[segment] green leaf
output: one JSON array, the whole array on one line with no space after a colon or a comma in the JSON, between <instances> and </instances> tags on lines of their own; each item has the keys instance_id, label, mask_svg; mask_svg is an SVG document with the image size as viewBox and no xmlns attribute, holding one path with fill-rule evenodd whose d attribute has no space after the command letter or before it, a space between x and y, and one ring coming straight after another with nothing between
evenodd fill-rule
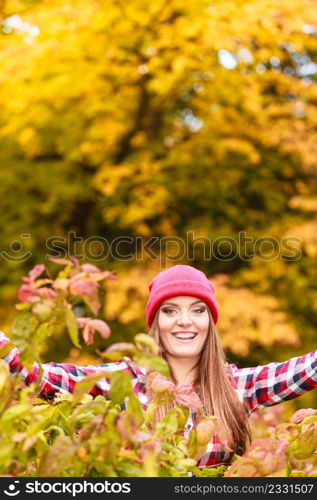
<instances>
[{"instance_id":1,"label":"green leaf","mask_svg":"<svg viewBox=\"0 0 317 500\"><path fill-rule=\"evenodd\" d=\"M138 349L142 351L149 352L149 353L154 355L158 355L159 351L159 347L155 341L154 338L147 334L142 333L138 333L134 338L134 341Z\"/></svg>"},{"instance_id":2,"label":"green leaf","mask_svg":"<svg viewBox=\"0 0 317 500\"><path fill-rule=\"evenodd\" d=\"M142 353L142 354L136 356L135 361L139 366L146 368L150 370L158 371L160 373L165 376L169 376L170 375L169 368L167 363L163 358L159 356Z\"/></svg>"},{"instance_id":3,"label":"green leaf","mask_svg":"<svg viewBox=\"0 0 317 500\"><path fill-rule=\"evenodd\" d=\"M10 342L8 342L0 347L0 358L4 358L13 348L14 347L12 343Z\"/></svg>"},{"instance_id":4,"label":"green leaf","mask_svg":"<svg viewBox=\"0 0 317 500\"><path fill-rule=\"evenodd\" d=\"M110 353L105 352L102 352L98 350L96 350L96 353L106 362L114 362L121 361L123 357L123 356L128 355L126 353L122 354L124 353L118 351L108 352Z\"/></svg>"},{"instance_id":5,"label":"green leaf","mask_svg":"<svg viewBox=\"0 0 317 500\"><path fill-rule=\"evenodd\" d=\"M198 468L193 468L192 471L197 477L222 477L225 473L229 466L221 465L217 467L210 467Z\"/></svg>"},{"instance_id":6,"label":"green leaf","mask_svg":"<svg viewBox=\"0 0 317 500\"><path fill-rule=\"evenodd\" d=\"M132 383L131 376L123 372L117 371L112 373L111 374L111 381L110 398L114 404L120 404L124 403L125 398L133 394L132 387Z\"/></svg>"},{"instance_id":7,"label":"green leaf","mask_svg":"<svg viewBox=\"0 0 317 500\"><path fill-rule=\"evenodd\" d=\"M23 311L19 313L14 322L12 327L13 339L14 343L20 352L21 353L27 350L30 344L30 340L36 329L38 322L34 315L29 311Z\"/></svg>"},{"instance_id":8,"label":"green leaf","mask_svg":"<svg viewBox=\"0 0 317 500\"><path fill-rule=\"evenodd\" d=\"M196 466L197 465L196 460L195 460L191 458L186 458L179 460L178 464L184 467L189 469Z\"/></svg>"},{"instance_id":9,"label":"green leaf","mask_svg":"<svg viewBox=\"0 0 317 500\"><path fill-rule=\"evenodd\" d=\"M103 378L107 375L110 375L105 372L99 372L101 373L96 373L88 375L82 380L77 382L74 389L73 396L73 402L74 404L78 403L89 390L91 388L95 385L95 383Z\"/></svg>"},{"instance_id":10,"label":"green leaf","mask_svg":"<svg viewBox=\"0 0 317 500\"><path fill-rule=\"evenodd\" d=\"M161 446L164 451L166 452L168 460L172 463L183 459L186 458L187 452L185 456L184 453L179 447L175 447L174 445L174 441L176 441L177 434L176 436L174 433L173 438L173 445L169 443L166 441L161 442Z\"/></svg>"},{"instance_id":11,"label":"green leaf","mask_svg":"<svg viewBox=\"0 0 317 500\"><path fill-rule=\"evenodd\" d=\"M12 329L14 343L19 351L22 364L29 370L35 361L39 361L39 344L37 338L37 330L39 323L36 317L29 311L22 311L18 315L13 324Z\"/></svg>"},{"instance_id":12,"label":"green leaf","mask_svg":"<svg viewBox=\"0 0 317 500\"><path fill-rule=\"evenodd\" d=\"M158 476L159 466L158 460L153 451L149 451L145 456L144 460L143 461L143 471L144 477L156 477Z\"/></svg>"},{"instance_id":13,"label":"green leaf","mask_svg":"<svg viewBox=\"0 0 317 500\"><path fill-rule=\"evenodd\" d=\"M310 424L314 422L317 422L317 415L310 415L304 418L300 424L300 426L301 428L308 424Z\"/></svg>"},{"instance_id":14,"label":"green leaf","mask_svg":"<svg viewBox=\"0 0 317 500\"><path fill-rule=\"evenodd\" d=\"M97 349L96 352L101 358L109 362L113 362L117 361L122 360L124 356L132 358L137 354L137 349L134 344L126 342L122 342L118 343L114 343L105 351L101 351Z\"/></svg>"},{"instance_id":15,"label":"green leaf","mask_svg":"<svg viewBox=\"0 0 317 500\"><path fill-rule=\"evenodd\" d=\"M20 303L16 304L16 310L21 311L25 310L29 310L31 306L30 305L29 303L23 302L24 303Z\"/></svg>"},{"instance_id":16,"label":"green leaf","mask_svg":"<svg viewBox=\"0 0 317 500\"><path fill-rule=\"evenodd\" d=\"M119 473L119 477L144 477L143 469L142 465L138 466L133 464L129 462L123 462L119 464L118 463L117 468Z\"/></svg>"},{"instance_id":17,"label":"green leaf","mask_svg":"<svg viewBox=\"0 0 317 500\"><path fill-rule=\"evenodd\" d=\"M30 410L30 405L28 404L16 404L5 411L1 417L0 421L3 425L5 424L12 423L13 420L18 418L19 419L26 417L29 414Z\"/></svg>"},{"instance_id":18,"label":"green leaf","mask_svg":"<svg viewBox=\"0 0 317 500\"><path fill-rule=\"evenodd\" d=\"M195 429L192 429L189 435L188 444L188 451L190 456L194 456L197 454L198 450L198 445L197 434Z\"/></svg>"},{"instance_id":19,"label":"green leaf","mask_svg":"<svg viewBox=\"0 0 317 500\"><path fill-rule=\"evenodd\" d=\"M147 427L152 428L153 424L153 422L156 410L157 409L159 405L155 402L152 401L148 406L145 412L144 420Z\"/></svg>"},{"instance_id":20,"label":"green leaf","mask_svg":"<svg viewBox=\"0 0 317 500\"><path fill-rule=\"evenodd\" d=\"M178 429L178 425L177 412L176 408L172 408L172 409L168 411L161 421L157 424L155 431L155 435L158 437L163 437L165 438L171 436L176 433Z\"/></svg>"},{"instance_id":21,"label":"green leaf","mask_svg":"<svg viewBox=\"0 0 317 500\"><path fill-rule=\"evenodd\" d=\"M296 459L303 460L308 458L313 455L316 449L317 445L317 428L316 421L314 420L310 423L301 425L301 431L299 436L292 442L290 447L290 451ZM310 420L314 419L315 415L311 417L307 417L304 421Z\"/></svg>"},{"instance_id":22,"label":"green leaf","mask_svg":"<svg viewBox=\"0 0 317 500\"><path fill-rule=\"evenodd\" d=\"M62 270L60 270L57 276L58 279L65 279L69 278L70 273L73 268L73 264L71 262L70 264L65 266Z\"/></svg>"},{"instance_id":23,"label":"green leaf","mask_svg":"<svg viewBox=\"0 0 317 500\"><path fill-rule=\"evenodd\" d=\"M128 415L132 415L137 426L141 426L144 421L144 414L142 410L141 405L139 401L136 397L135 395L131 394L129 397L128 404L126 410L126 414Z\"/></svg>"},{"instance_id":24,"label":"green leaf","mask_svg":"<svg viewBox=\"0 0 317 500\"><path fill-rule=\"evenodd\" d=\"M59 435L55 440L52 446L49 448L47 453L39 467L37 474L38 477L55 477L59 476L61 471L64 466L72 461L76 448L69 436Z\"/></svg>"},{"instance_id":25,"label":"green leaf","mask_svg":"<svg viewBox=\"0 0 317 500\"><path fill-rule=\"evenodd\" d=\"M3 444L2 445L0 448L0 464L2 463L6 463L7 461L10 463L13 452L14 444L13 442L9 443Z\"/></svg>"},{"instance_id":26,"label":"green leaf","mask_svg":"<svg viewBox=\"0 0 317 500\"><path fill-rule=\"evenodd\" d=\"M36 337L39 342L45 342L46 338L50 336L51 336L54 331L54 326L53 324L49 322L45 322L40 324L36 331Z\"/></svg>"},{"instance_id":27,"label":"green leaf","mask_svg":"<svg viewBox=\"0 0 317 500\"><path fill-rule=\"evenodd\" d=\"M183 407L183 406L181 407L177 407L176 409L177 413L178 427L179 429L183 429L185 426L187 422L189 414L189 408L187 407Z\"/></svg>"},{"instance_id":28,"label":"green leaf","mask_svg":"<svg viewBox=\"0 0 317 500\"><path fill-rule=\"evenodd\" d=\"M46 454L49 450L49 446L45 437L44 432L39 432L37 436L37 439L35 444L36 452L38 456L38 458L42 457L45 452Z\"/></svg>"},{"instance_id":29,"label":"green leaf","mask_svg":"<svg viewBox=\"0 0 317 500\"><path fill-rule=\"evenodd\" d=\"M72 342L76 347L81 349L81 345L79 343L79 331L76 319L76 317L72 310L67 308L65 311L64 316L65 314L65 320L69 336Z\"/></svg>"},{"instance_id":30,"label":"green leaf","mask_svg":"<svg viewBox=\"0 0 317 500\"><path fill-rule=\"evenodd\" d=\"M0 359L0 390L1 392L3 388L6 388L8 382L8 378L10 373L8 364L4 361L5 360Z\"/></svg>"}]
</instances>

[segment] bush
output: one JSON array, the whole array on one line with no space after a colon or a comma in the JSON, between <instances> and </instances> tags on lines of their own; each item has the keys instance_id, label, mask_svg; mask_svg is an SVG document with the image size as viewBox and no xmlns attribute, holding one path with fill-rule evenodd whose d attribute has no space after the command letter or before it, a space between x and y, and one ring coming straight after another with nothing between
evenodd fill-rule
<instances>
[{"instance_id":1,"label":"bush","mask_svg":"<svg viewBox=\"0 0 317 500\"><path fill-rule=\"evenodd\" d=\"M149 369L147 382L152 394L152 401L145 410L134 395L130 375L122 372L92 374L76 383L73 394L58 394L51 402L37 398L40 382L33 383L27 387L21 385L19 374L10 375L8 365L2 360L0 364L0 474L16 476L111 477L184 477L189 475L204 476L316 476L317 412L311 409L297 411L289 422L271 427L268 435L253 441L243 456L234 455L232 466L221 465L206 469L198 469L195 459L202 456L211 437L216 434L223 446L227 446L224 428L217 417L204 417L200 400L188 382L175 386L167 377L169 371L166 362L160 357L154 339L140 332L131 343L113 344L102 356L109 361L115 361L128 354L139 365ZM80 265L76 260L59 261L54 262L64 266L55 279L47 277L40 278L46 269L40 264L30 271L18 293L21 302L17 307L19 312L13 326L14 342L20 350L22 363L29 367L34 360L39 358L40 344L59 327L65 326L73 343L78 346L80 329L86 344L92 344L95 331L106 338L111 334L107 323L96 317L100 308L100 293L103 280L115 278L112 274L89 264ZM100 395L94 398L87 393L96 382L106 376L111 382L109 400ZM154 412L161 404L174 401L177 406L171 408L155 428L152 424ZM185 428L190 408L197 411L197 420L189 434ZM80 302L94 317L77 317L75 313ZM0 356L4 357L11 348L11 343L0 347ZM260 428L268 425L260 416L255 424Z\"/></svg>"}]
</instances>

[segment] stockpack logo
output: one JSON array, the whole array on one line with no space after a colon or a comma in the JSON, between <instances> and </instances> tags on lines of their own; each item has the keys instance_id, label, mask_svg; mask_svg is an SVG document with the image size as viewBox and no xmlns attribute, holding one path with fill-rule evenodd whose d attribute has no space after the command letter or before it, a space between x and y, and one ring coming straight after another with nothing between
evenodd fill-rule
<instances>
[{"instance_id":1,"label":"stockpack logo","mask_svg":"<svg viewBox=\"0 0 317 500\"><path fill-rule=\"evenodd\" d=\"M85 480L80 482L76 481L56 481L52 482L35 480L24 483L25 488L22 493L19 486L20 480L13 480L3 491L6 496L13 497L19 495L20 492L25 495L30 494L38 494L42 495L49 494L69 494L73 497L75 497L79 494L92 493L99 494L110 493L114 494L121 493L131 493L131 483L125 482L120 482L102 481L92 482Z\"/></svg>"},{"instance_id":2,"label":"stockpack logo","mask_svg":"<svg viewBox=\"0 0 317 500\"><path fill-rule=\"evenodd\" d=\"M20 489L18 489L18 486L20 482L19 480L16 480L8 486L7 489L4 490L5 495L13 497L13 496L17 496L20 492Z\"/></svg>"}]
</instances>

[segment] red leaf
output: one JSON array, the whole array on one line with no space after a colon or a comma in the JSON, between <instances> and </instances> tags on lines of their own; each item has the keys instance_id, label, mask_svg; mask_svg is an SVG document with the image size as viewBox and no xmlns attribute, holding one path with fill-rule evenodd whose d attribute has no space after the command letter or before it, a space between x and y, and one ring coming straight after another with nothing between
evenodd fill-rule
<instances>
[{"instance_id":1,"label":"red leaf","mask_svg":"<svg viewBox=\"0 0 317 500\"><path fill-rule=\"evenodd\" d=\"M37 264L39 265L35 265L32 270L28 273L28 275L31 281L33 281L44 272L45 268L44 264Z\"/></svg>"}]
</instances>

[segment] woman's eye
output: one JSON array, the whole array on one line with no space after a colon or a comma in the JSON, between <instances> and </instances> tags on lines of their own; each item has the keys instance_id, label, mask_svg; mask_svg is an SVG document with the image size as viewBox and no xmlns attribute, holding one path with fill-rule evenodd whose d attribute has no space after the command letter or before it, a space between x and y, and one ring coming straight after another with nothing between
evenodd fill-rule
<instances>
[{"instance_id":1,"label":"woman's eye","mask_svg":"<svg viewBox=\"0 0 317 500\"><path fill-rule=\"evenodd\" d=\"M203 307L199 308L198 308L194 310L194 312L199 314L203 313L206 309Z\"/></svg>"},{"instance_id":2,"label":"woman's eye","mask_svg":"<svg viewBox=\"0 0 317 500\"><path fill-rule=\"evenodd\" d=\"M177 311L176 310L171 308L165 307L161 309L163 312L169 315L170 315ZM200 307L195 309L192 311L196 314L201 314L206 311L206 308L204 307Z\"/></svg>"},{"instance_id":3,"label":"woman's eye","mask_svg":"<svg viewBox=\"0 0 317 500\"><path fill-rule=\"evenodd\" d=\"M175 310L173 309L168 308L164 308L161 310L165 313L169 314Z\"/></svg>"}]
</instances>

